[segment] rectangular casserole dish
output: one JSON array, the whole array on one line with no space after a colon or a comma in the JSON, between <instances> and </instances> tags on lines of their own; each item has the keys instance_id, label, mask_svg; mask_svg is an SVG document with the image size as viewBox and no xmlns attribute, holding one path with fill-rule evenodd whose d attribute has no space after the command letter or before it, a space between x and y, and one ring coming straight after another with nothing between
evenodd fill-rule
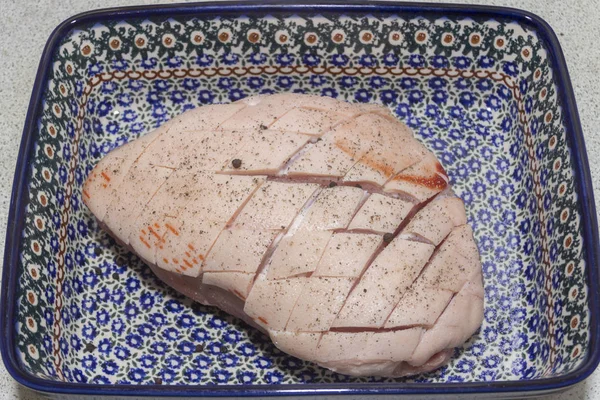
<instances>
[{"instance_id":1,"label":"rectangular casserole dish","mask_svg":"<svg viewBox=\"0 0 600 400\"><path fill-rule=\"evenodd\" d=\"M490 7L381 3L255 3L241 2L128 8L94 11L73 17L54 30L45 49L34 87L18 159L8 224L2 287L2 355L9 372L21 383L36 390L66 394L178 396L349 394L418 394L435 395L495 393L500 396L548 393L578 382L590 374L598 364L598 242L596 214L583 137L565 62L556 37L544 20L523 11ZM465 206L482 255L486 293L485 320L479 333L457 351L451 364L435 372L408 379L349 378L281 354L264 336L225 314L190 302L157 281L147 267L103 233L81 201L83 180L96 162L111 149L139 136L189 108L204 104L230 102L252 94L299 91L359 102L375 102L389 106L441 160Z\"/></svg>"}]
</instances>

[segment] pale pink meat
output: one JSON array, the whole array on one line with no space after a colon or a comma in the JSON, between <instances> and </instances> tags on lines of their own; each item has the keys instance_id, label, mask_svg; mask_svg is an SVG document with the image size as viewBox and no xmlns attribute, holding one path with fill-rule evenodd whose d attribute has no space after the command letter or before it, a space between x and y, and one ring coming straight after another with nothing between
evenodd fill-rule
<instances>
[{"instance_id":1,"label":"pale pink meat","mask_svg":"<svg viewBox=\"0 0 600 400\"><path fill-rule=\"evenodd\" d=\"M466 224L466 218L463 201L456 197L439 197L430 202L416 214L402 231L402 235L415 235L437 246L451 232L454 227L461 225Z\"/></svg>"},{"instance_id":2,"label":"pale pink meat","mask_svg":"<svg viewBox=\"0 0 600 400\"><path fill-rule=\"evenodd\" d=\"M290 109L271 126L272 129L288 132L300 133L308 135L314 135L319 136L325 130L329 130L339 122L343 121L346 116L341 113L333 113L312 108L300 107Z\"/></svg>"},{"instance_id":3,"label":"pale pink meat","mask_svg":"<svg viewBox=\"0 0 600 400\"><path fill-rule=\"evenodd\" d=\"M235 220L233 227L240 228L263 230L281 230L289 226L302 207L321 185L315 184L293 184L269 181L262 185L241 211Z\"/></svg>"},{"instance_id":4,"label":"pale pink meat","mask_svg":"<svg viewBox=\"0 0 600 400\"><path fill-rule=\"evenodd\" d=\"M339 232L332 235L313 275L315 276L338 277L347 277L356 278L360 276L369 259L380 245L382 241L381 235L373 234L357 234L345 232ZM347 250L352 248L352 252Z\"/></svg>"},{"instance_id":5,"label":"pale pink meat","mask_svg":"<svg viewBox=\"0 0 600 400\"><path fill-rule=\"evenodd\" d=\"M271 280L288 278L314 272L315 271L322 256L332 235L332 231L312 231L303 229L298 231L293 235L287 235L280 240L270 259L267 263L266 273L267 279Z\"/></svg>"},{"instance_id":6,"label":"pale pink meat","mask_svg":"<svg viewBox=\"0 0 600 400\"><path fill-rule=\"evenodd\" d=\"M374 231L384 233L393 233L401 224L408 215L415 207L414 203L406 200L375 193L369 196L368 198L354 217L349 225L349 229L361 229Z\"/></svg>"},{"instance_id":7,"label":"pale pink meat","mask_svg":"<svg viewBox=\"0 0 600 400\"><path fill-rule=\"evenodd\" d=\"M217 272L204 272L202 282L206 285L216 286L222 288L244 300L248 297L254 281L254 274L250 273L238 272L221 271Z\"/></svg>"},{"instance_id":8,"label":"pale pink meat","mask_svg":"<svg viewBox=\"0 0 600 400\"><path fill-rule=\"evenodd\" d=\"M354 278L336 277L315 277L307 282L302 291L294 308L286 326L286 330L294 332L301 331L328 331L343 305L354 282ZM306 315L311 315L311 320L307 323Z\"/></svg>"},{"instance_id":9,"label":"pale pink meat","mask_svg":"<svg viewBox=\"0 0 600 400\"><path fill-rule=\"evenodd\" d=\"M304 287L308 283L308 278L304 277L298 277L286 279L270 280L260 276L255 282L244 307L244 312L250 316L255 322L267 330L284 330L295 305Z\"/></svg>"},{"instance_id":10,"label":"pale pink meat","mask_svg":"<svg viewBox=\"0 0 600 400\"><path fill-rule=\"evenodd\" d=\"M347 227L355 213L359 205L365 194L363 190L359 188L350 186L336 186L338 187L328 188L320 193L306 213L299 229L314 231L323 231L328 232L337 229L343 229Z\"/></svg>"},{"instance_id":11,"label":"pale pink meat","mask_svg":"<svg viewBox=\"0 0 600 400\"><path fill-rule=\"evenodd\" d=\"M289 354L347 375L405 376L430 371L448 362L455 347L460 346L479 328L483 318L483 285L479 255L462 201L451 192L446 173L433 154L414 138L411 131L386 109L373 105L353 105L329 98L292 94L251 97L232 104L200 107L180 115L154 131L109 153L91 172L83 187L84 202L109 233L147 262L157 276L178 291L204 304L218 307L269 335L276 346Z\"/></svg>"},{"instance_id":12,"label":"pale pink meat","mask_svg":"<svg viewBox=\"0 0 600 400\"><path fill-rule=\"evenodd\" d=\"M268 248L280 231L274 230L234 229L224 229L220 234L209 253L204 260L202 268L205 272L211 271L216 272L241 272L255 274L260 264L262 259Z\"/></svg>"},{"instance_id":13,"label":"pale pink meat","mask_svg":"<svg viewBox=\"0 0 600 400\"><path fill-rule=\"evenodd\" d=\"M144 166L135 164L130 168L129 172L124 178L121 185L113 194L113 199L106 212L103 222L110 226L112 231L125 243L128 244L128 239L131 233L130 228L135 222L137 218L143 211L148 202L147 200L153 197L158 189L162 186L173 173L172 169L153 165Z\"/></svg>"},{"instance_id":14,"label":"pale pink meat","mask_svg":"<svg viewBox=\"0 0 600 400\"><path fill-rule=\"evenodd\" d=\"M222 172L232 174L253 174L251 175L268 174L273 175L279 172L291 155L295 153L297 149L303 147L310 140L310 136L291 132L259 128L258 130L249 132L243 135L238 145L238 149L232 157L224 163L221 169ZM232 163L235 159L243 161L237 169Z\"/></svg>"},{"instance_id":15,"label":"pale pink meat","mask_svg":"<svg viewBox=\"0 0 600 400\"><path fill-rule=\"evenodd\" d=\"M379 254L364 273L354 289L349 295L343 307L334 322L333 326L339 328L353 328L357 327L366 328L381 328L397 303L416 278L433 252L434 246L424 243L396 238Z\"/></svg>"},{"instance_id":16,"label":"pale pink meat","mask_svg":"<svg viewBox=\"0 0 600 400\"><path fill-rule=\"evenodd\" d=\"M276 330L269 330L270 337L275 345L281 350L287 353L292 354L299 358L310 360L316 359L317 355L317 346L322 336L322 332L293 332L285 330L278 331Z\"/></svg>"},{"instance_id":17,"label":"pale pink meat","mask_svg":"<svg viewBox=\"0 0 600 400\"><path fill-rule=\"evenodd\" d=\"M447 185L449 180L444 169L432 153L426 152L418 162L403 170L397 174L384 185L384 191L392 193L403 193L412 196L420 202L426 201L444 189Z\"/></svg>"},{"instance_id":18,"label":"pale pink meat","mask_svg":"<svg viewBox=\"0 0 600 400\"><path fill-rule=\"evenodd\" d=\"M163 134L168 131L171 124L168 122L156 130L136 140L134 145L129 144L117 148L110 152L111 157L106 157L101 160L87 178L83 188L83 198L89 208L99 221L103 221L107 211L112 202L117 190L121 187L121 184L133 165L139 158L147 147ZM94 195L94 200L90 202L92 192Z\"/></svg>"}]
</instances>

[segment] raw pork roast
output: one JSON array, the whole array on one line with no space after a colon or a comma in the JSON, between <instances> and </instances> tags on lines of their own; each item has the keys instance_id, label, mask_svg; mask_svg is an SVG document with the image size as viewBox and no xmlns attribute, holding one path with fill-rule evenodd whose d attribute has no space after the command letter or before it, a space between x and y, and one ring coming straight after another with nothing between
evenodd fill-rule
<instances>
[{"instance_id":1,"label":"raw pork roast","mask_svg":"<svg viewBox=\"0 0 600 400\"><path fill-rule=\"evenodd\" d=\"M276 346L286 353L347 375L403 376L432 370L447 362L455 347L461 345L481 326L483 310L483 288L479 254L466 218L463 202L450 191L446 173L433 154L415 139L410 130L379 105L351 105L334 99L293 94L250 97L232 104L203 106L180 115L154 131L109 153L92 171L83 188L84 201L101 223L117 240L140 256L164 282L202 304L218 307L268 334Z\"/></svg>"}]
</instances>

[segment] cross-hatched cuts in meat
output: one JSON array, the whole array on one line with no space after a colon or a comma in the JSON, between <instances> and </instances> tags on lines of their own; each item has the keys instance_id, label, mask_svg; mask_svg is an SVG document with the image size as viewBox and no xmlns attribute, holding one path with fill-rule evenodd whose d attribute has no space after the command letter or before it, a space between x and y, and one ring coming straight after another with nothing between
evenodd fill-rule
<instances>
[{"instance_id":1,"label":"cross-hatched cuts in meat","mask_svg":"<svg viewBox=\"0 0 600 400\"><path fill-rule=\"evenodd\" d=\"M450 191L447 175L433 154L414 138L412 132L380 105L353 105L329 98L292 94L251 97L231 104L204 106L181 114L154 131L109 153L93 170L84 185L83 198L90 210L114 237L141 257L164 282L200 303L216 306L268 334L278 349L347 375L403 376L433 370L448 361L455 347L462 345L481 325L483 310L482 269L471 229L467 224L463 202Z\"/></svg>"}]
</instances>

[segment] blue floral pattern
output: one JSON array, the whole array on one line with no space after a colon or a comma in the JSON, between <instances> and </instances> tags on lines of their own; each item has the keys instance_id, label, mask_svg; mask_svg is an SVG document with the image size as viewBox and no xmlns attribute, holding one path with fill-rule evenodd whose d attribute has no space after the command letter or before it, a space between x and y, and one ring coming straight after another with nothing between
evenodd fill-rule
<instances>
[{"instance_id":1,"label":"blue floral pattern","mask_svg":"<svg viewBox=\"0 0 600 400\"><path fill-rule=\"evenodd\" d=\"M353 102L372 102L387 105L437 155L448 172L457 194L464 200L482 257L485 285L485 318L481 331L457 351L450 365L425 375L404 380L419 382L459 382L528 379L551 376L574 368L586 356L588 319L580 226L570 156L550 70L542 42L515 24L466 21L462 22L340 17L341 24L320 18L261 18L173 20L87 27L64 39L45 97L46 101L30 173L30 195L24 233L20 280L18 347L27 370L40 378L102 384L267 384L395 381L390 379L345 377L283 354L263 335L222 312L192 302L162 284L140 260L120 247L101 229L81 202L83 181L93 166L108 152L158 126L176 114L200 105L235 101L255 93L291 92L320 94ZM339 40L354 49L353 56L339 51Z\"/></svg>"}]
</instances>

